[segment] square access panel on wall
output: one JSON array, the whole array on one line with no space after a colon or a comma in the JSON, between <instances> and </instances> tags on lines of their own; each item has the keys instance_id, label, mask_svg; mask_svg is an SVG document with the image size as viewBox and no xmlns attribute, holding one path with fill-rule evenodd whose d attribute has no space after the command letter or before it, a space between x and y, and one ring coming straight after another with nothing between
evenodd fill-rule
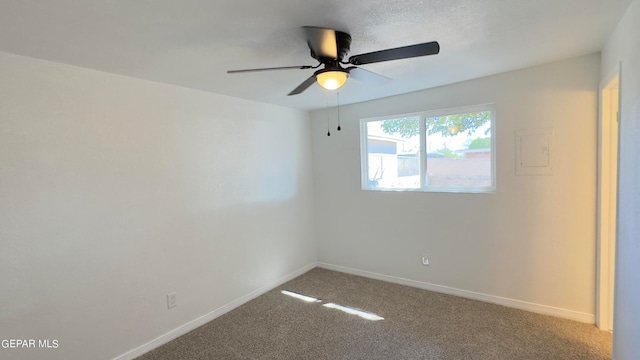
<instances>
[{"instance_id":1,"label":"square access panel on wall","mask_svg":"<svg viewBox=\"0 0 640 360\"><path fill-rule=\"evenodd\" d=\"M516 175L553 175L552 160L552 147L553 129L539 129L537 130L525 130L516 132Z\"/></svg>"}]
</instances>

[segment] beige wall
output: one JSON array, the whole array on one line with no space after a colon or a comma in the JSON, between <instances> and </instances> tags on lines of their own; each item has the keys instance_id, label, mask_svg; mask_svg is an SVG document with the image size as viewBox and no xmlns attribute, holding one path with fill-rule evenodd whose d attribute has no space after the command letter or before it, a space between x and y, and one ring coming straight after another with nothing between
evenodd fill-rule
<instances>
[{"instance_id":1,"label":"beige wall","mask_svg":"<svg viewBox=\"0 0 640 360\"><path fill-rule=\"evenodd\" d=\"M309 122L304 112L2 53L0 57L0 290L0 339L57 339L58 349L0 349L0 358L23 359L110 359L133 349L266 286L272 286L283 277L315 261L315 245L313 237L312 192ZM178 307L167 311L166 294L176 291Z\"/></svg>"},{"instance_id":2,"label":"beige wall","mask_svg":"<svg viewBox=\"0 0 640 360\"><path fill-rule=\"evenodd\" d=\"M315 180L318 257L320 262L397 278L462 290L468 294L484 294L486 299L508 298L518 305L532 303L542 310L585 321L593 321L595 298L595 243L597 91L599 82L600 54L587 56L390 98L342 107L340 112L343 131L326 136L326 112L318 111L311 113ZM497 190L495 194L473 194L361 191L360 186L360 154L359 119L487 103L494 103L496 108L496 125L493 133L497 149ZM554 174L550 176L515 176L515 131L544 128L554 128ZM430 256L431 265L426 267L421 264L422 254Z\"/></svg>"},{"instance_id":3,"label":"beige wall","mask_svg":"<svg viewBox=\"0 0 640 360\"><path fill-rule=\"evenodd\" d=\"M616 256L616 271L614 321L614 360L628 360L637 359L640 353L640 270L640 144L638 140L640 136L640 43L637 38L640 33L640 1L634 0L606 44L602 57L602 80L618 69L620 62L622 68L620 102L620 116L619 172L618 233Z\"/></svg>"}]
</instances>

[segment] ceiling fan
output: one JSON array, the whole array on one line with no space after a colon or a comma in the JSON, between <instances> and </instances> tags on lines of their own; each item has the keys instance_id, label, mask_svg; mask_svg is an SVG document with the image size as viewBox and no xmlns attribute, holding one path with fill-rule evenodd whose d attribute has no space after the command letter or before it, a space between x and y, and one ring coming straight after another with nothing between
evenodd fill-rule
<instances>
[{"instance_id":1,"label":"ceiling fan","mask_svg":"<svg viewBox=\"0 0 640 360\"><path fill-rule=\"evenodd\" d=\"M386 61L439 54L440 46L436 41L400 47L350 56L347 61L343 61L350 49L351 36L344 32L328 28L305 26L304 29L311 56L319 62L316 66L306 65L248 69L226 71L230 74L263 71L294 69L316 69L323 66L288 94L289 96L300 94L316 82L325 89L334 90L342 87L350 76L361 81L373 83L383 83L391 79L376 73L354 66L344 68L340 65L362 65Z\"/></svg>"}]
</instances>

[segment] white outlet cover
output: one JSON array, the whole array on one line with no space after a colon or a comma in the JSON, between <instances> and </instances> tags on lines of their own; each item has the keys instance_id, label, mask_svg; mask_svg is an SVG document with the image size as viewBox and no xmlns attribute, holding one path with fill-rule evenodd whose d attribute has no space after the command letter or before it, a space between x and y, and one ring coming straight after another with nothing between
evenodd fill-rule
<instances>
[{"instance_id":1,"label":"white outlet cover","mask_svg":"<svg viewBox=\"0 0 640 360\"><path fill-rule=\"evenodd\" d=\"M177 306L176 294L174 291L173 293L167 294L167 308L169 309L173 308Z\"/></svg>"},{"instance_id":2,"label":"white outlet cover","mask_svg":"<svg viewBox=\"0 0 640 360\"><path fill-rule=\"evenodd\" d=\"M422 264L425 266L429 266L429 258L427 256L423 256L422 259Z\"/></svg>"}]
</instances>

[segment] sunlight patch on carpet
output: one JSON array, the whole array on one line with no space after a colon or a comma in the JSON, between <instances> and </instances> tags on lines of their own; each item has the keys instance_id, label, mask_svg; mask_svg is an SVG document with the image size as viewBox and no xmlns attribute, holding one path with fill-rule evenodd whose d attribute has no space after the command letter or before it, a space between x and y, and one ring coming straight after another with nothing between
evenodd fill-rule
<instances>
[{"instance_id":1,"label":"sunlight patch on carpet","mask_svg":"<svg viewBox=\"0 0 640 360\"><path fill-rule=\"evenodd\" d=\"M311 303L314 302L321 302L321 301L315 298L300 294L284 290L282 290L281 293L292 297L303 301Z\"/></svg>"},{"instance_id":2,"label":"sunlight patch on carpet","mask_svg":"<svg viewBox=\"0 0 640 360\"><path fill-rule=\"evenodd\" d=\"M384 320L384 318L374 313L368 312L353 308L340 305L333 303L327 303L322 306L329 308L338 310L349 314L358 316L364 319L375 321ZM323 301L312 297L285 290L282 290L281 293L288 296L304 301L308 303L318 303Z\"/></svg>"},{"instance_id":3,"label":"sunlight patch on carpet","mask_svg":"<svg viewBox=\"0 0 640 360\"><path fill-rule=\"evenodd\" d=\"M379 316L376 314L344 306L332 303L327 303L322 306L342 311L346 313L356 315L360 317L368 320L375 321L383 320L384 318Z\"/></svg>"}]
</instances>

